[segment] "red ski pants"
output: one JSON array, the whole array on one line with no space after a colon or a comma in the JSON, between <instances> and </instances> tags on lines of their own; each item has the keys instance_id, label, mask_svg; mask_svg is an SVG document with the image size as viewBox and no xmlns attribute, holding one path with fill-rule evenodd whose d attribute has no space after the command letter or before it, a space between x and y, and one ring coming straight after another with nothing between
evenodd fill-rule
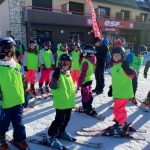
<instances>
[{"instance_id":1,"label":"red ski pants","mask_svg":"<svg viewBox=\"0 0 150 150\"><path fill-rule=\"evenodd\" d=\"M25 75L25 79L28 84L32 84L36 83L36 70L28 70Z\"/></svg>"},{"instance_id":2,"label":"red ski pants","mask_svg":"<svg viewBox=\"0 0 150 150\"><path fill-rule=\"evenodd\" d=\"M49 82L50 78L50 74L52 69L51 68L47 68L41 71L41 76L39 82L39 83L44 84L44 82Z\"/></svg>"},{"instance_id":3,"label":"red ski pants","mask_svg":"<svg viewBox=\"0 0 150 150\"><path fill-rule=\"evenodd\" d=\"M127 112L125 108L127 103L128 103L128 99L115 99L114 102L113 110L114 118L113 120L117 122L121 125L123 125L127 120Z\"/></svg>"}]
</instances>

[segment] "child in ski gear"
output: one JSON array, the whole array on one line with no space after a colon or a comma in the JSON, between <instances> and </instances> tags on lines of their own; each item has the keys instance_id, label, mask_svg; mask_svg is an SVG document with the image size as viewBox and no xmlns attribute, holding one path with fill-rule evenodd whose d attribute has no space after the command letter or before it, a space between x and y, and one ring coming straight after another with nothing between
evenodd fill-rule
<instances>
[{"instance_id":1,"label":"child in ski gear","mask_svg":"<svg viewBox=\"0 0 150 150\"><path fill-rule=\"evenodd\" d=\"M92 78L96 63L96 56L94 55L95 53L95 48L94 46L90 44L87 44L82 47L83 57L81 64L80 76L79 77L78 84L78 88L82 87L81 88L82 101L82 105L85 113L92 116L96 116L97 114L95 110L93 109L92 104L93 100L92 91L92 85L91 87L92 83L93 77Z\"/></svg>"},{"instance_id":2,"label":"child in ski gear","mask_svg":"<svg viewBox=\"0 0 150 150\"><path fill-rule=\"evenodd\" d=\"M124 55L123 48L121 47L116 47L112 49L112 61L111 59L112 66L111 70L112 82L112 95L114 99L114 103L113 110L114 117L113 121L115 122L115 125L112 126L107 128L106 131L107 132L112 135L120 135L122 136L125 132L125 131L127 124L126 125L127 117L127 113L125 109L127 102L128 104L128 99L132 98L134 95L133 96L132 78L134 78L136 74L135 71L130 68L128 62L124 60Z\"/></svg>"},{"instance_id":3,"label":"child in ski gear","mask_svg":"<svg viewBox=\"0 0 150 150\"><path fill-rule=\"evenodd\" d=\"M3 114L2 119L0 122L0 149L9 149L9 147L6 141L5 137L9 127L10 123L12 123L14 131L13 136L14 140L13 140L15 145L21 150L27 149L28 145L25 140L26 140L26 134L25 127L22 122L22 116L23 110L22 105L24 102L24 93L22 80L20 71L21 69L20 65L13 59L13 57L15 53L15 48L12 42L10 41L5 41L0 49L0 94L2 97L2 106Z\"/></svg>"},{"instance_id":4,"label":"child in ski gear","mask_svg":"<svg viewBox=\"0 0 150 150\"><path fill-rule=\"evenodd\" d=\"M77 43L74 43L72 47L73 49L72 53L71 51L72 61L73 59L72 64L72 68L71 72L72 78L76 87L77 87L78 80L79 76L80 65L79 64L80 52L80 48Z\"/></svg>"},{"instance_id":5,"label":"child in ski gear","mask_svg":"<svg viewBox=\"0 0 150 150\"><path fill-rule=\"evenodd\" d=\"M143 64L144 57L143 56L143 52L147 51L147 47L143 45L140 45L139 47L130 54L127 56L127 60L130 64L131 67L136 71L136 75L134 79L133 77L132 83L133 85L134 97L130 100L134 103L137 104L136 99L135 97L138 84L138 77L141 65Z\"/></svg>"},{"instance_id":6,"label":"child in ski gear","mask_svg":"<svg viewBox=\"0 0 150 150\"><path fill-rule=\"evenodd\" d=\"M61 43L63 44L59 44L58 47L59 48L56 53L57 53L56 67L58 67L58 65L59 59L62 54L67 54L68 52L68 44L66 43Z\"/></svg>"},{"instance_id":7,"label":"child in ski gear","mask_svg":"<svg viewBox=\"0 0 150 150\"><path fill-rule=\"evenodd\" d=\"M51 47L50 43L49 42L45 42L43 45L43 49L40 52L39 56L39 60L41 67L41 76L39 80L39 88L42 95L44 93L43 89L43 85L45 81L45 87L47 92L49 92L49 87L50 75L52 68L54 65L54 60L53 55L50 49Z\"/></svg>"},{"instance_id":8,"label":"child in ski gear","mask_svg":"<svg viewBox=\"0 0 150 150\"><path fill-rule=\"evenodd\" d=\"M107 55L109 50L108 48L109 42L107 39L103 39L100 44L100 39L96 38L94 40L94 44L96 52L96 55L95 53L97 61L95 71L96 86L94 90L93 91L94 93L95 91L98 96L99 94L103 93L104 85L105 87L104 78L104 72L106 64Z\"/></svg>"},{"instance_id":9,"label":"child in ski gear","mask_svg":"<svg viewBox=\"0 0 150 150\"><path fill-rule=\"evenodd\" d=\"M144 69L144 78L147 78L147 73L150 67L150 60L148 61L147 62ZM149 105L150 108L150 91L149 91L146 98L144 102Z\"/></svg>"},{"instance_id":10,"label":"child in ski gear","mask_svg":"<svg viewBox=\"0 0 150 150\"><path fill-rule=\"evenodd\" d=\"M70 71L72 64L72 59L70 55L68 54L64 54L60 56L59 63L59 67L55 68L52 75L52 81L51 79L50 85L51 91L53 95L53 100L54 106L56 110L56 114L55 119L50 126L48 130L48 134L51 140L52 146L61 145L61 143L56 139L57 137L64 138L70 140L72 138L70 134L66 132L66 128L70 119L71 115L72 108L75 106L75 89L73 81L71 76Z\"/></svg>"},{"instance_id":11,"label":"child in ski gear","mask_svg":"<svg viewBox=\"0 0 150 150\"><path fill-rule=\"evenodd\" d=\"M25 75L26 83L29 84L30 84L30 88L32 91L34 95L36 95L34 85L36 82L36 71L39 70L38 65L39 67L38 60L38 55L36 47L36 42L34 41L30 41L29 43L29 47L25 53L24 56L24 67Z\"/></svg>"}]
</instances>

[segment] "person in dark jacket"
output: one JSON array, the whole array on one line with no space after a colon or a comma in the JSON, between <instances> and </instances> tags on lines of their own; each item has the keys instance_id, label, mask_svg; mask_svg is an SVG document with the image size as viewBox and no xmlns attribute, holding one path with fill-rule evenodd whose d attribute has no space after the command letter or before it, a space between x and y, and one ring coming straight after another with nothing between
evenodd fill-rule
<instances>
[{"instance_id":1,"label":"person in dark jacket","mask_svg":"<svg viewBox=\"0 0 150 150\"><path fill-rule=\"evenodd\" d=\"M95 47L96 53L97 62L96 65L95 72L96 86L94 90L93 91L94 93L95 91L97 95L103 93L103 89L105 85L104 82L104 71L106 63L106 61L108 50L109 41L107 39L103 39L102 42L101 42L99 38L95 38L93 42Z\"/></svg>"},{"instance_id":2,"label":"person in dark jacket","mask_svg":"<svg viewBox=\"0 0 150 150\"><path fill-rule=\"evenodd\" d=\"M144 69L144 78L147 78L147 73L150 67L150 60L148 61L147 62ZM144 104L147 104L150 108L150 91L149 91L146 98L144 102L146 103Z\"/></svg>"}]
</instances>

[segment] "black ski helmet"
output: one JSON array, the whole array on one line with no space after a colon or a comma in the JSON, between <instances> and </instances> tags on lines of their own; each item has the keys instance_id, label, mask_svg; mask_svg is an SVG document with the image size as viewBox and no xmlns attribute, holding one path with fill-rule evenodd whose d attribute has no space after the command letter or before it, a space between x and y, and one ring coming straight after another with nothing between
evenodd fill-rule
<instances>
[{"instance_id":1,"label":"black ski helmet","mask_svg":"<svg viewBox=\"0 0 150 150\"><path fill-rule=\"evenodd\" d=\"M4 39L4 41L3 39L0 43L0 59L4 59L6 55L7 57L9 52L10 53L11 53L11 56L13 56L15 52L14 50L12 51L11 51L11 47L14 48L14 43L12 41Z\"/></svg>"},{"instance_id":2,"label":"black ski helmet","mask_svg":"<svg viewBox=\"0 0 150 150\"><path fill-rule=\"evenodd\" d=\"M69 70L71 68L72 64L72 57L68 54L62 54L59 59L59 66L61 66L62 68L63 62L67 61L65 62L70 62L70 65Z\"/></svg>"},{"instance_id":3,"label":"black ski helmet","mask_svg":"<svg viewBox=\"0 0 150 150\"><path fill-rule=\"evenodd\" d=\"M29 43L29 47L30 45L30 44L34 44L37 45L36 41L34 40L30 40Z\"/></svg>"},{"instance_id":4,"label":"black ski helmet","mask_svg":"<svg viewBox=\"0 0 150 150\"><path fill-rule=\"evenodd\" d=\"M51 45L51 42L47 42L49 41L43 43L43 47L46 46L49 48L46 50L50 49Z\"/></svg>"},{"instance_id":5,"label":"black ski helmet","mask_svg":"<svg viewBox=\"0 0 150 150\"><path fill-rule=\"evenodd\" d=\"M121 54L123 60L125 57L125 51L123 47L115 47L111 50L111 54L113 57L113 54Z\"/></svg>"}]
</instances>

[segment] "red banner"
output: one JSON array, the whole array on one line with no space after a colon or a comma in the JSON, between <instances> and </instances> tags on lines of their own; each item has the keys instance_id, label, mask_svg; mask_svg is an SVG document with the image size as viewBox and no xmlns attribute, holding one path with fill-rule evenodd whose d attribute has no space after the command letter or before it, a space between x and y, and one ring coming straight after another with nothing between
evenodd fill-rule
<instances>
[{"instance_id":1,"label":"red banner","mask_svg":"<svg viewBox=\"0 0 150 150\"><path fill-rule=\"evenodd\" d=\"M121 28L128 29L133 29L134 25L133 22L129 21L115 20L102 19L98 19L97 21L100 27L103 28L119 28L117 29ZM87 18L87 22L86 20L87 26L91 26L92 24L92 19L91 18Z\"/></svg>"},{"instance_id":2,"label":"red banner","mask_svg":"<svg viewBox=\"0 0 150 150\"><path fill-rule=\"evenodd\" d=\"M98 38L102 39L102 36L99 30L99 28L97 23L95 9L94 8L91 0L86 0L86 1L90 8L91 12L92 20L92 24L95 37L100 37Z\"/></svg>"}]
</instances>

